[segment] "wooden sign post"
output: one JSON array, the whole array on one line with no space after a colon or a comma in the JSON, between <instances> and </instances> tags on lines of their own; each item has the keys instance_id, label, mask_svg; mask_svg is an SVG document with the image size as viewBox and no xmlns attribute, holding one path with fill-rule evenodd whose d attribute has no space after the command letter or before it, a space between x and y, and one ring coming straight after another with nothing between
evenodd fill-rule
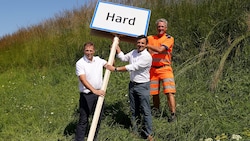
<instances>
[{"instance_id":1,"label":"wooden sign post","mask_svg":"<svg viewBox=\"0 0 250 141\"><path fill-rule=\"evenodd\" d=\"M108 61L108 64L111 65L113 64L116 52L116 47L119 43L119 39L118 35L123 35L124 41L131 39L135 39L138 35L147 35L147 31L149 22L150 14L150 10L143 9L141 8L128 6L106 2L98 2L90 25L91 31L97 35L106 37L115 36L113 39L113 43L111 49ZM100 115L104 99L105 98L99 95L91 125L89 132L87 141L93 141L96 130L97 125ZM109 80L110 71L106 69L101 90L103 90L106 92L107 85Z\"/></svg>"}]
</instances>

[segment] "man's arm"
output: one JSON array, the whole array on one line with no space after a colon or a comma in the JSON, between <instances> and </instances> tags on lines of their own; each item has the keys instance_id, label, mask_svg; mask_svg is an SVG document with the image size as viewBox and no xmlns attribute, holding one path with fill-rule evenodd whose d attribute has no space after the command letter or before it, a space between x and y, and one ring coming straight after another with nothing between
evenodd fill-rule
<instances>
[{"instance_id":1,"label":"man's arm","mask_svg":"<svg viewBox=\"0 0 250 141\"><path fill-rule=\"evenodd\" d=\"M107 65L106 68L107 69L111 71L118 71L116 72L121 71L119 72L127 71L126 67L124 66L116 67L111 65Z\"/></svg>"},{"instance_id":2,"label":"man's arm","mask_svg":"<svg viewBox=\"0 0 250 141\"><path fill-rule=\"evenodd\" d=\"M156 52L161 53L165 51L169 51L169 50L171 51L173 47L174 43L174 38L170 36L168 36L164 41L160 43L160 46L154 46L149 43L148 43L147 47L150 53L153 53L150 51L152 51Z\"/></svg>"},{"instance_id":3,"label":"man's arm","mask_svg":"<svg viewBox=\"0 0 250 141\"><path fill-rule=\"evenodd\" d=\"M118 55L121 51L120 46L119 48L119 44L118 46L117 44L116 51Z\"/></svg>"},{"instance_id":4,"label":"man's arm","mask_svg":"<svg viewBox=\"0 0 250 141\"><path fill-rule=\"evenodd\" d=\"M96 89L87 81L86 76L87 75L83 74L79 76L79 78L82 84L93 93L100 96L104 96L105 94L106 93L102 90L98 90Z\"/></svg>"},{"instance_id":5,"label":"man's arm","mask_svg":"<svg viewBox=\"0 0 250 141\"><path fill-rule=\"evenodd\" d=\"M125 62L129 61L129 58L131 57L129 57L131 53L132 52L130 52L126 54L123 53L119 46L116 47L117 55L117 59L118 57L121 61Z\"/></svg>"},{"instance_id":6,"label":"man's arm","mask_svg":"<svg viewBox=\"0 0 250 141\"><path fill-rule=\"evenodd\" d=\"M153 50L152 51L161 53L166 50L166 47L163 45L159 46L161 47L155 46L153 46L148 44L147 47L149 50Z\"/></svg>"}]
</instances>

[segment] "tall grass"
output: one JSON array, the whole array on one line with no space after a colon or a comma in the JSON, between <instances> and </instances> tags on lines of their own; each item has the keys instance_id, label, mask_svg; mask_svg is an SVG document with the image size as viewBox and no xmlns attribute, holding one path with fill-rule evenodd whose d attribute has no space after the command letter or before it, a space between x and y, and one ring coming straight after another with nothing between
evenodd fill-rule
<instances>
[{"instance_id":1,"label":"tall grass","mask_svg":"<svg viewBox=\"0 0 250 141\"><path fill-rule=\"evenodd\" d=\"M235 39L234 41L226 51L222 57L222 58L219 65L218 69L215 73L213 79L212 78L211 89L213 90L217 87L218 81L220 76L223 71L224 65L226 60L233 49L234 48L236 48L241 41L242 43L242 40L244 40L248 38L249 38L250 34L250 33L249 31L246 35L242 35L241 37Z\"/></svg>"},{"instance_id":2,"label":"tall grass","mask_svg":"<svg viewBox=\"0 0 250 141\"><path fill-rule=\"evenodd\" d=\"M153 125L154 135L157 141L200 141L210 138L221 140L233 140L231 135L236 134L241 136L243 140L250 140L250 103L249 83L250 63L249 56L250 50L249 41L249 14L250 4L249 0L237 1L233 0L209 1L185 0L178 1L166 0L151 1L113 0L114 2L151 9L151 18L148 33L155 34L155 20L164 16L169 22L168 33L175 38L175 43L173 55L173 66L177 90L176 99L178 120L174 123L167 123L168 109L165 96L161 94L161 116L153 119ZM97 50L96 54L107 60L112 40L90 35L89 25L96 2L89 2L81 8L56 14L54 18L46 20L40 24L21 29L11 35L6 35L0 39L0 92L1 96L0 103L0 140L45 140L52 141L57 140L64 141L73 139L75 128L78 118L78 96L77 79L75 75L75 62L82 56L81 47L84 42L92 41L96 44ZM109 82L105 99L105 112L99 135L99 140L122 141L143 139L131 135L130 114L127 93L129 78L129 73L112 73ZM123 51L127 52L134 48L133 44L120 41L120 45ZM115 64L118 66L126 64L117 60Z\"/></svg>"}]
</instances>

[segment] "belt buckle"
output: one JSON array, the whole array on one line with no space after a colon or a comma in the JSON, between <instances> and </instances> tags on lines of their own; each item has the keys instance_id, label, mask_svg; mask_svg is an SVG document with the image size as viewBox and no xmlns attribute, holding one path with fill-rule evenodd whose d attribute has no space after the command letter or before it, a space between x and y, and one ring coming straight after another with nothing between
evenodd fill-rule
<instances>
[{"instance_id":1,"label":"belt buckle","mask_svg":"<svg viewBox=\"0 0 250 141\"><path fill-rule=\"evenodd\" d=\"M133 85L137 85L140 84L134 81L131 81Z\"/></svg>"}]
</instances>

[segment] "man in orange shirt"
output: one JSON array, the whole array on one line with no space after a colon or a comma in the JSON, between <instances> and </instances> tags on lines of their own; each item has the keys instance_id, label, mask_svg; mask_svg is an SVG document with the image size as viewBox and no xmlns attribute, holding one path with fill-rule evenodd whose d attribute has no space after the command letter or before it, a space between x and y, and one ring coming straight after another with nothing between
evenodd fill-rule
<instances>
[{"instance_id":1,"label":"man in orange shirt","mask_svg":"<svg viewBox=\"0 0 250 141\"><path fill-rule=\"evenodd\" d=\"M173 71L171 65L172 50L174 45L174 38L166 33L167 29L167 22L165 19L161 18L156 21L156 24L158 33L159 34L155 35L148 36L148 45L147 47L152 56L153 59L152 64L150 71L150 93L153 97L153 105L155 110L159 111L160 105L160 100L159 96L160 90L160 82L162 82L163 87L163 91L164 93L167 97L168 106L171 113L171 116L169 116L168 121L171 122L175 120L176 118L176 107L175 98L174 96L176 92L174 77Z\"/></svg>"}]
</instances>

